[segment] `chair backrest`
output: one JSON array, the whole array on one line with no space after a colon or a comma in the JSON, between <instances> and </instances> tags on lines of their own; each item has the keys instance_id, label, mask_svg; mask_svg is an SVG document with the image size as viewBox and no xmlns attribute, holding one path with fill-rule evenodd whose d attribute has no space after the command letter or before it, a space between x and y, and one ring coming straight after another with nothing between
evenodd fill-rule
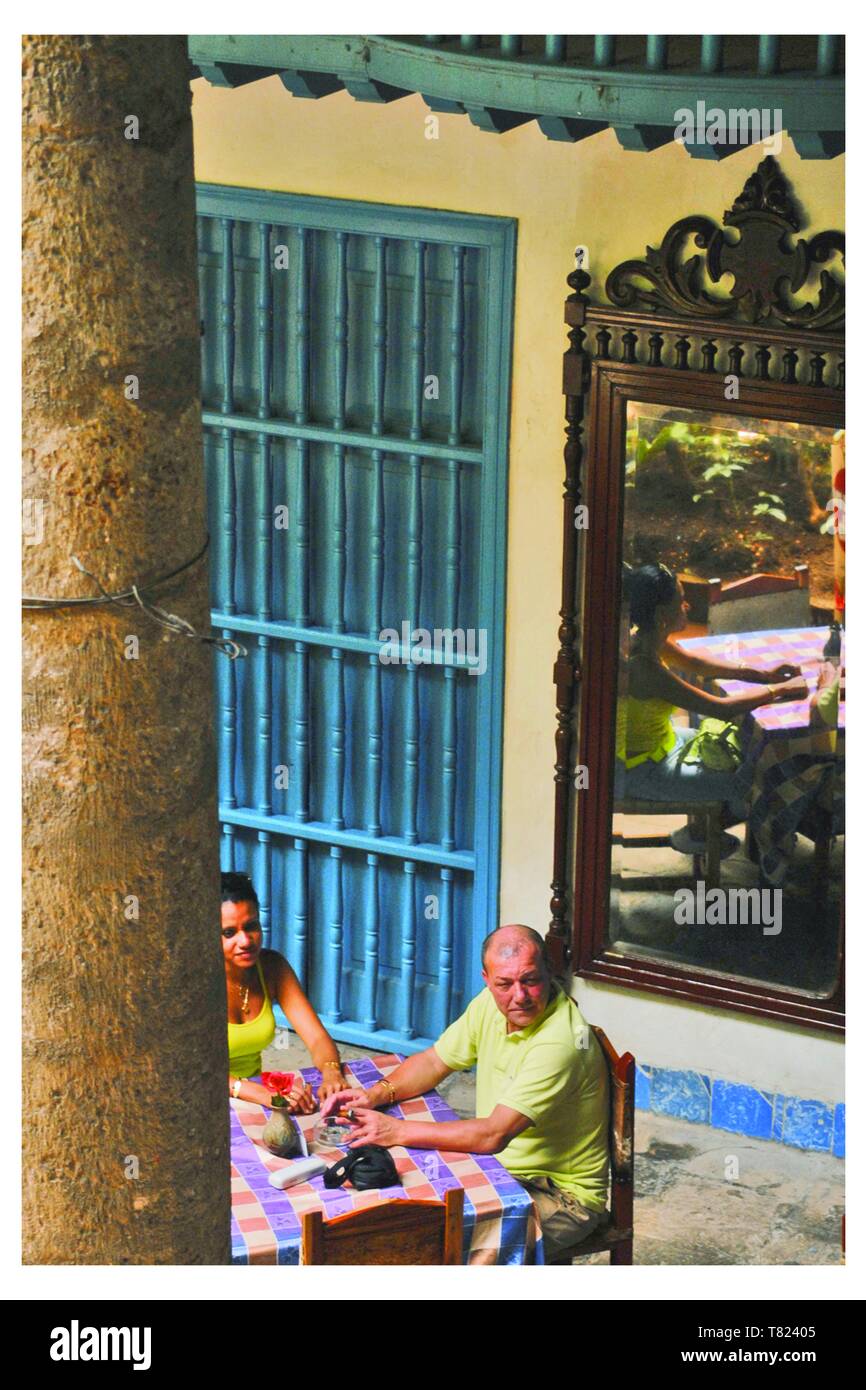
<instances>
[{"instance_id":1,"label":"chair backrest","mask_svg":"<svg viewBox=\"0 0 866 1390\"><path fill-rule=\"evenodd\" d=\"M462 1261L463 1215L464 1193L462 1187L447 1190L444 1202L399 1199L377 1204L325 1221L321 1209L303 1213L301 1263L305 1265L459 1265Z\"/></svg>"},{"instance_id":2,"label":"chair backrest","mask_svg":"<svg viewBox=\"0 0 866 1390\"><path fill-rule=\"evenodd\" d=\"M630 1053L618 1055L601 1028L591 1025L607 1063L610 1085L610 1115L609 1136L611 1171L611 1209L614 1228L626 1230L631 1228L633 1216L635 1086L635 1059Z\"/></svg>"},{"instance_id":3,"label":"chair backrest","mask_svg":"<svg viewBox=\"0 0 866 1390\"><path fill-rule=\"evenodd\" d=\"M809 565L797 565L792 575L760 573L726 584L717 579L707 581L708 601L708 629L710 633L733 633L757 630L808 627L812 622L809 594Z\"/></svg>"}]
</instances>

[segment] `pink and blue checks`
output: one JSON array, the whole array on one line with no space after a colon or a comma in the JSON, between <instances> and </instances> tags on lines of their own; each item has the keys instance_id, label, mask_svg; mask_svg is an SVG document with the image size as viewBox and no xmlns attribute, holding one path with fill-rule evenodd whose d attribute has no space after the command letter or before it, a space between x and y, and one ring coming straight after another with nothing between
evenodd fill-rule
<instances>
[{"instance_id":1,"label":"pink and blue checks","mask_svg":"<svg viewBox=\"0 0 866 1390\"><path fill-rule=\"evenodd\" d=\"M744 760L737 779L742 795L750 801L749 827L759 853L761 870L767 882L778 887L784 883L794 845L794 832L820 815L838 834L841 829L844 794L844 701L839 704L839 733L811 725L808 699L762 706L744 718L741 732ZM690 654L708 660L731 660L763 670L787 661L801 667L811 693L817 686L817 675L829 629L822 627L708 636L683 640L678 644ZM755 687L735 680L719 680L718 685L728 694L747 693Z\"/></svg>"},{"instance_id":2,"label":"pink and blue checks","mask_svg":"<svg viewBox=\"0 0 866 1390\"><path fill-rule=\"evenodd\" d=\"M326 1190L321 1177L281 1192L268 1183L268 1174L286 1163L270 1154L260 1141L267 1114L262 1106L231 1099L231 1176L232 1196L231 1245L233 1264L299 1264L302 1212L320 1208L327 1219L380 1202L396 1199L441 1199L447 1190L460 1185L464 1190L464 1262L475 1264L543 1264L542 1248L529 1195L495 1157L403 1148L391 1149L402 1185L364 1193L347 1186L333 1191ZM388 1113L419 1121L451 1120L458 1117L435 1091L390 1108ZM393 1054L344 1063L344 1069L356 1085L368 1088L395 1069L402 1058ZM297 1117L309 1143L320 1118L317 1114ZM311 1067L302 1073L315 1090L321 1082L320 1074ZM342 1158L342 1150L315 1150L330 1162Z\"/></svg>"}]
</instances>

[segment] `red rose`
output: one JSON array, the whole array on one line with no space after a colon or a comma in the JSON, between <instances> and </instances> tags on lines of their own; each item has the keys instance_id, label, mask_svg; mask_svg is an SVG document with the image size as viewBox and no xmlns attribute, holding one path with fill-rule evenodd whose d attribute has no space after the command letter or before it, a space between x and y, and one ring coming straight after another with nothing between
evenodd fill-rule
<instances>
[{"instance_id":1,"label":"red rose","mask_svg":"<svg viewBox=\"0 0 866 1390\"><path fill-rule=\"evenodd\" d=\"M298 1081L297 1075L292 1072L287 1073L279 1072L262 1072L262 1083L273 1094L288 1097Z\"/></svg>"}]
</instances>

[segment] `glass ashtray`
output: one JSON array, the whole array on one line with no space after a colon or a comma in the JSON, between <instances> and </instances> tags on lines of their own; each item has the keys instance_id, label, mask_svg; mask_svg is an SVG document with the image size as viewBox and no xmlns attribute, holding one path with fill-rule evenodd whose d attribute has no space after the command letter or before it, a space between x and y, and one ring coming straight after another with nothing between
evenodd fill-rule
<instances>
[{"instance_id":1,"label":"glass ashtray","mask_svg":"<svg viewBox=\"0 0 866 1390\"><path fill-rule=\"evenodd\" d=\"M348 1120L337 1116L329 1116L318 1124L314 1131L314 1143L323 1147L334 1147L343 1148L347 1146L351 1137L353 1126Z\"/></svg>"}]
</instances>

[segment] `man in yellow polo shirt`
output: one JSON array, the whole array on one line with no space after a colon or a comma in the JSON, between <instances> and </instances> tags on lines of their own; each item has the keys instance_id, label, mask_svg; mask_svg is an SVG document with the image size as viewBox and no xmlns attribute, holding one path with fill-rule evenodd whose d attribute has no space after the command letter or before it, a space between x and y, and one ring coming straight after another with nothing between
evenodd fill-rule
<instances>
[{"instance_id":1,"label":"man in yellow polo shirt","mask_svg":"<svg viewBox=\"0 0 866 1390\"><path fill-rule=\"evenodd\" d=\"M606 1065L595 1038L576 1005L553 980L542 938L528 926L510 924L490 934L484 943L482 959L485 988L430 1049L406 1059L388 1078L368 1090L339 1091L323 1105L323 1116L340 1106L351 1106L357 1115L353 1146L365 1143L499 1155L501 1163L530 1191L541 1219L548 1263L556 1262L557 1253L587 1237L605 1218L608 1171L608 1086ZM436 1086L450 1072L477 1066L476 1119L429 1123L395 1119L374 1109L416 1096Z\"/></svg>"}]
</instances>

